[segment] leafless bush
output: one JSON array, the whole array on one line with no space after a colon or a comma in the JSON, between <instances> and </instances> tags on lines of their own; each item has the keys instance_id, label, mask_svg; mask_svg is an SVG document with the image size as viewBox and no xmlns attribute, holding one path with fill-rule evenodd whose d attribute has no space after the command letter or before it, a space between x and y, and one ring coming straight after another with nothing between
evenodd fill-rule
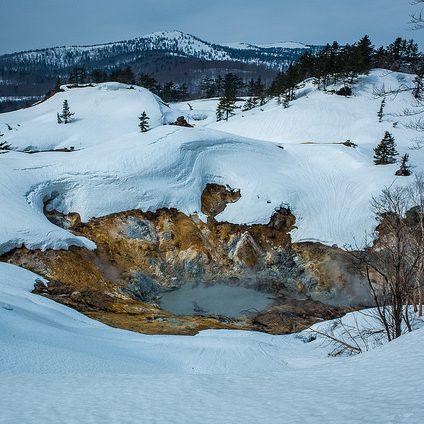
<instances>
[{"instance_id":1,"label":"leafless bush","mask_svg":"<svg viewBox=\"0 0 424 424\"><path fill-rule=\"evenodd\" d=\"M358 268L363 274L370 290L378 316L389 341L401 336L403 326L412 331L411 317L409 305L413 305L415 311L422 317L422 293L424 262L424 181L423 175L418 175L412 184L406 187L391 187L384 189L381 195L372 199L371 206L374 214L380 222L376 229L375 240L372 244L366 243L366 248L353 250L349 252L354 259Z\"/></svg>"}]
</instances>

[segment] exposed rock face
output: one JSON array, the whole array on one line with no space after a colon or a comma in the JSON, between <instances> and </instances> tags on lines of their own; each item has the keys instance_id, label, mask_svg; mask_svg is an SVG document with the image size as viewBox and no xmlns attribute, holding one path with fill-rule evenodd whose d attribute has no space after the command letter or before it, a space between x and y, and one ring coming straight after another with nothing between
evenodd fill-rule
<instances>
[{"instance_id":1,"label":"exposed rock face","mask_svg":"<svg viewBox=\"0 0 424 424\"><path fill-rule=\"evenodd\" d=\"M36 287L35 291L73 307L110 325L149 333L168 333L191 334L205 328L225 328L256 329L276 333L287 332L304 325L339 314L343 311L337 305L360 303L344 273L347 269L335 270L334 263L338 263L341 253L322 246L303 244L292 246L289 234L295 223L295 218L288 209L283 208L275 212L267 225L240 225L216 222L214 217L225 209L226 205L239 199L240 193L223 186L212 184L207 186L202 195L202 212L209 217L207 224L196 215L188 216L174 209L164 209L153 212L129 211L91 220L86 224L81 222L77 214L63 215L46 209L46 214L53 222L94 241L97 246L96 252L74 247L68 251L30 251L19 248L1 259L26 267L46 277L50 282L48 287ZM244 286L272 294L276 301L268 310L255 315L231 319L220 317L177 317L160 309L157 303L163 290L177 287L186 282L224 283ZM350 301L344 303L339 300L348 292Z\"/></svg>"},{"instance_id":2,"label":"exposed rock face","mask_svg":"<svg viewBox=\"0 0 424 424\"><path fill-rule=\"evenodd\" d=\"M185 127L189 128L193 128L194 126L188 123L184 116L181 116L176 119L176 120L173 124L173 125Z\"/></svg>"},{"instance_id":3,"label":"exposed rock face","mask_svg":"<svg viewBox=\"0 0 424 424\"><path fill-rule=\"evenodd\" d=\"M227 204L237 202L241 196L240 191L231 189L227 187L221 185L215 184L208 184L204 190L202 194L202 212L210 218L215 218L215 216L224 211L227 205Z\"/></svg>"}]
</instances>

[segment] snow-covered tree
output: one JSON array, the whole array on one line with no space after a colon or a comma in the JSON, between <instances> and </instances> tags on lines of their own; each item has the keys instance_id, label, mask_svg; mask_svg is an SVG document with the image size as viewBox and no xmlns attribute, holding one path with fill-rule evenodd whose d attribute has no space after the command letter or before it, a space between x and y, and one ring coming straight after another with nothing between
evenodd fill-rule
<instances>
[{"instance_id":1,"label":"snow-covered tree","mask_svg":"<svg viewBox=\"0 0 424 424\"><path fill-rule=\"evenodd\" d=\"M242 108L242 111L247 111L252 109L257 106L258 102L258 99L255 97L249 97L246 101Z\"/></svg>"},{"instance_id":2,"label":"snow-covered tree","mask_svg":"<svg viewBox=\"0 0 424 424\"><path fill-rule=\"evenodd\" d=\"M422 97L424 86L424 68L420 67L416 72L416 76L414 80L414 87L412 93L415 99L420 100L422 99Z\"/></svg>"},{"instance_id":3,"label":"snow-covered tree","mask_svg":"<svg viewBox=\"0 0 424 424\"><path fill-rule=\"evenodd\" d=\"M377 114L380 124L382 121L382 120L384 113L385 102L385 98L383 98L381 102L380 108Z\"/></svg>"},{"instance_id":4,"label":"snow-covered tree","mask_svg":"<svg viewBox=\"0 0 424 424\"><path fill-rule=\"evenodd\" d=\"M149 124L148 122L150 118L147 115L145 111L143 111L143 112L139 118L139 127L141 132L147 132L149 129Z\"/></svg>"},{"instance_id":5,"label":"snow-covered tree","mask_svg":"<svg viewBox=\"0 0 424 424\"><path fill-rule=\"evenodd\" d=\"M395 140L391 134L386 130L384 137L374 150L374 163L377 165L383 165L392 164L396 162L396 157L398 154L396 150L396 145Z\"/></svg>"}]
</instances>

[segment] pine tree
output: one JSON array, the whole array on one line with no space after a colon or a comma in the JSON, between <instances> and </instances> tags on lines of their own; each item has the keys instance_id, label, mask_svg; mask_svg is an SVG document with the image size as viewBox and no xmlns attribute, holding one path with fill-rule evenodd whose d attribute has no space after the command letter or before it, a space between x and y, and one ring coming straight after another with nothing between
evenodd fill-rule
<instances>
[{"instance_id":1,"label":"pine tree","mask_svg":"<svg viewBox=\"0 0 424 424\"><path fill-rule=\"evenodd\" d=\"M224 114L223 109L221 107L221 100L218 104L216 112L216 116L217 122L223 120Z\"/></svg>"},{"instance_id":2,"label":"pine tree","mask_svg":"<svg viewBox=\"0 0 424 424\"><path fill-rule=\"evenodd\" d=\"M284 108L288 108L290 104L290 93L287 91L284 95L283 103L282 103Z\"/></svg>"},{"instance_id":3,"label":"pine tree","mask_svg":"<svg viewBox=\"0 0 424 424\"><path fill-rule=\"evenodd\" d=\"M223 81L223 94L220 98L216 113L217 121L224 119L228 121L229 117L233 116L236 108L237 95L237 91L244 85L240 77L232 73L227 73Z\"/></svg>"},{"instance_id":4,"label":"pine tree","mask_svg":"<svg viewBox=\"0 0 424 424\"><path fill-rule=\"evenodd\" d=\"M366 35L354 45L354 50L355 70L359 74L368 73L371 68L372 64L372 57L374 52L374 48L368 35Z\"/></svg>"},{"instance_id":5,"label":"pine tree","mask_svg":"<svg viewBox=\"0 0 424 424\"><path fill-rule=\"evenodd\" d=\"M263 106L266 102L265 86L262 82L261 77L258 77L256 81L253 82L253 87L252 84L252 79L249 85L249 89L254 91L250 94L255 101L255 107L258 102L259 106Z\"/></svg>"},{"instance_id":6,"label":"pine tree","mask_svg":"<svg viewBox=\"0 0 424 424\"><path fill-rule=\"evenodd\" d=\"M395 158L398 154L396 150L396 144L394 139L392 135L386 130L384 137L378 145L374 150L374 163L377 165L383 165L392 164L396 162Z\"/></svg>"},{"instance_id":7,"label":"pine tree","mask_svg":"<svg viewBox=\"0 0 424 424\"><path fill-rule=\"evenodd\" d=\"M229 118L234 115L234 111L236 108L236 100L231 98L231 97L224 96L222 97L221 97L216 111L217 121L224 120L228 121Z\"/></svg>"},{"instance_id":8,"label":"pine tree","mask_svg":"<svg viewBox=\"0 0 424 424\"><path fill-rule=\"evenodd\" d=\"M57 115L57 122L58 124L62 124L63 122L60 114L58 112Z\"/></svg>"},{"instance_id":9,"label":"pine tree","mask_svg":"<svg viewBox=\"0 0 424 424\"><path fill-rule=\"evenodd\" d=\"M421 100L424 86L424 80L423 82L424 76L424 68L420 67L417 71L416 76L414 80L414 87L412 93L415 99L420 100Z\"/></svg>"},{"instance_id":10,"label":"pine tree","mask_svg":"<svg viewBox=\"0 0 424 424\"><path fill-rule=\"evenodd\" d=\"M72 117L74 116L74 113L70 111L69 105L67 100L65 99L63 103L63 106L62 113L60 116L60 117L63 121L64 124L66 124L72 121Z\"/></svg>"},{"instance_id":11,"label":"pine tree","mask_svg":"<svg viewBox=\"0 0 424 424\"><path fill-rule=\"evenodd\" d=\"M54 92L57 93L61 91L64 91L60 89L62 88L61 87L62 83L60 78L57 78L54 89Z\"/></svg>"},{"instance_id":12,"label":"pine tree","mask_svg":"<svg viewBox=\"0 0 424 424\"><path fill-rule=\"evenodd\" d=\"M377 114L377 115L381 124L382 120L384 113L385 102L385 98L383 98L381 102L380 108Z\"/></svg>"},{"instance_id":13,"label":"pine tree","mask_svg":"<svg viewBox=\"0 0 424 424\"><path fill-rule=\"evenodd\" d=\"M395 175L400 176L410 176L411 174L410 167L408 163L409 161L409 153L408 155L407 153L403 155L401 159L400 166L399 170L396 171Z\"/></svg>"},{"instance_id":14,"label":"pine tree","mask_svg":"<svg viewBox=\"0 0 424 424\"><path fill-rule=\"evenodd\" d=\"M242 111L247 111L252 109L256 107L259 101L259 99L255 97L249 97L246 101L242 108Z\"/></svg>"},{"instance_id":15,"label":"pine tree","mask_svg":"<svg viewBox=\"0 0 424 424\"><path fill-rule=\"evenodd\" d=\"M153 93L157 95L159 95L161 90L160 84L158 82L155 78L150 75L145 73L141 73L139 77L139 85L149 90Z\"/></svg>"},{"instance_id":16,"label":"pine tree","mask_svg":"<svg viewBox=\"0 0 424 424\"><path fill-rule=\"evenodd\" d=\"M208 77L205 77L203 81L202 80L201 88L203 95L207 98L211 98L215 97L217 89L215 82L212 78Z\"/></svg>"},{"instance_id":17,"label":"pine tree","mask_svg":"<svg viewBox=\"0 0 424 424\"><path fill-rule=\"evenodd\" d=\"M149 129L149 123L148 125L149 118L144 110L143 112L139 118L140 121L139 126L140 129L143 133L148 131Z\"/></svg>"}]
</instances>

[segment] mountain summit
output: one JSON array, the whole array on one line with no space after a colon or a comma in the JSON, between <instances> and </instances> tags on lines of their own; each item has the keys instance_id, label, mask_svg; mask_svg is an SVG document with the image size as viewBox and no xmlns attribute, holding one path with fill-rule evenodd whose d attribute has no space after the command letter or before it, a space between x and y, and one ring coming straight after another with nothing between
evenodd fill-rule
<instances>
[{"instance_id":1,"label":"mountain summit","mask_svg":"<svg viewBox=\"0 0 424 424\"><path fill-rule=\"evenodd\" d=\"M204 77L215 77L230 72L236 73L245 80L261 77L263 81L270 83L277 73L299 58L301 54L308 50L315 51L317 47L292 42L261 45L242 43L232 43L221 45L205 41L195 36L178 31L160 31L129 40L86 46L64 46L25 51L0 56L0 111L6 111L34 103L53 87L57 78L66 83L73 68L82 67L89 73L95 70L109 73L116 69L130 67L136 76L142 73L151 75L162 84L172 81L177 84L185 84L190 93L198 95L200 86ZM9 107L2 107L6 102L10 103Z\"/></svg>"}]
</instances>

